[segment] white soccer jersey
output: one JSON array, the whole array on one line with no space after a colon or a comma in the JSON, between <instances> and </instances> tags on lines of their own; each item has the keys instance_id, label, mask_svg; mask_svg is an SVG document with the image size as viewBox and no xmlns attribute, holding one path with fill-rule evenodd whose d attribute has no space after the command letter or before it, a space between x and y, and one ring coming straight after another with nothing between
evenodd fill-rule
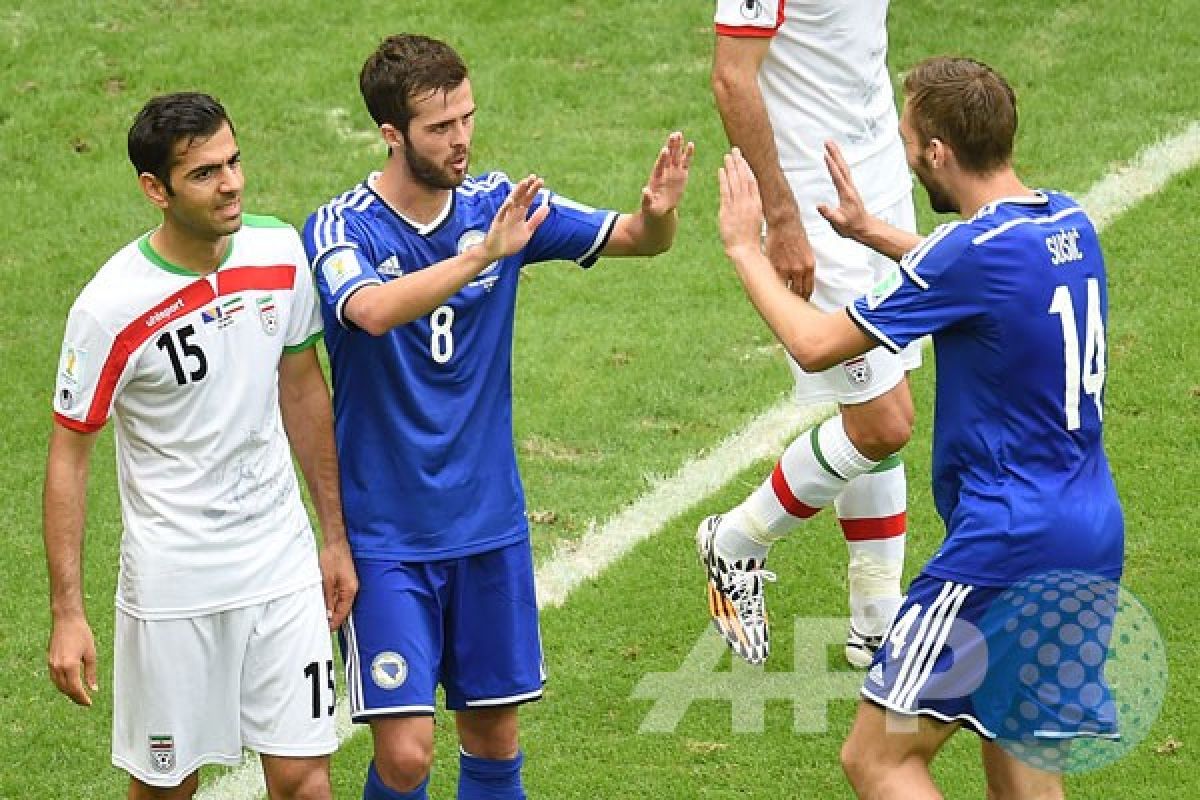
<instances>
[{"instance_id":1,"label":"white soccer jersey","mask_svg":"<svg viewBox=\"0 0 1200 800\"><path fill-rule=\"evenodd\" d=\"M314 345L322 327L304 251L295 229L271 218L246 215L219 270L203 277L168 263L151 249L148 235L126 246L109 260L82 291L68 316L53 406L58 423L81 432L97 431L113 416L123 525L116 605L133 616L149 619L189 616L261 602L320 581L313 536L300 495L278 405L278 364L284 352Z\"/></svg>"},{"instance_id":2,"label":"white soccer jersey","mask_svg":"<svg viewBox=\"0 0 1200 800\"><path fill-rule=\"evenodd\" d=\"M836 140L845 155L869 211L876 214L911 193L911 184L899 131L894 96L886 62L888 0L717 0L715 24L718 35L737 37L768 37L773 38L757 77L772 126L782 170L787 174L807 227L825 225L815 208L818 203L836 203L836 194L823 161L824 141Z\"/></svg>"}]
</instances>

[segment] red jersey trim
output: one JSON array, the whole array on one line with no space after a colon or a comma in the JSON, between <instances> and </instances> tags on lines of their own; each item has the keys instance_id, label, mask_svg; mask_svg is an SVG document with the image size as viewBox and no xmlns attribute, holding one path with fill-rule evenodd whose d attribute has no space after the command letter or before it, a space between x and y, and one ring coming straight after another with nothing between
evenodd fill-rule
<instances>
[{"instance_id":1,"label":"red jersey trim","mask_svg":"<svg viewBox=\"0 0 1200 800\"><path fill-rule=\"evenodd\" d=\"M97 387L85 418L81 424L93 430L98 429L104 425L116 386L132 354L156 332L178 317L200 309L217 297L209 282L201 279L172 294L126 326L115 338L97 380Z\"/></svg>"},{"instance_id":2,"label":"red jersey trim","mask_svg":"<svg viewBox=\"0 0 1200 800\"><path fill-rule=\"evenodd\" d=\"M296 270L295 265L274 265L270 266L251 266L222 269L217 272L218 294L222 296L242 291L266 290L288 290L293 288Z\"/></svg>"},{"instance_id":3,"label":"red jersey trim","mask_svg":"<svg viewBox=\"0 0 1200 800\"><path fill-rule=\"evenodd\" d=\"M98 425L94 425L86 422L82 422L65 416L54 410L53 417L56 422L66 428L81 433L92 433L99 430L103 427L103 422Z\"/></svg>"},{"instance_id":4,"label":"red jersey trim","mask_svg":"<svg viewBox=\"0 0 1200 800\"><path fill-rule=\"evenodd\" d=\"M776 20L773 28L766 28L754 26L738 26L719 23L715 23L715 29L718 35L740 38L772 38L782 26L785 20L785 7L786 3L780 0L777 9Z\"/></svg>"},{"instance_id":5,"label":"red jersey trim","mask_svg":"<svg viewBox=\"0 0 1200 800\"><path fill-rule=\"evenodd\" d=\"M731 26L720 24L715 24L715 30L718 35L734 38L773 38L777 32L778 28L770 28Z\"/></svg>"}]
</instances>

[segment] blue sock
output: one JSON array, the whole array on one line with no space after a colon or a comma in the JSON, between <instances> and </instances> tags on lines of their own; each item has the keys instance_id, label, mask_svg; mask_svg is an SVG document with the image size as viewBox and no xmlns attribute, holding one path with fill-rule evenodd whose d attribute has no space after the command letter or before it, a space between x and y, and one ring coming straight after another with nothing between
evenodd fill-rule
<instances>
[{"instance_id":1,"label":"blue sock","mask_svg":"<svg viewBox=\"0 0 1200 800\"><path fill-rule=\"evenodd\" d=\"M523 754L519 752L513 759L501 760L484 759L460 751L460 768L457 800L525 800L526 796L521 781L521 770L523 762Z\"/></svg>"},{"instance_id":2,"label":"blue sock","mask_svg":"<svg viewBox=\"0 0 1200 800\"><path fill-rule=\"evenodd\" d=\"M428 800L427 788L428 782L428 777L417 787L409 792L401 792L389 787L383 782L376 769L373 760L369 766L361 800Z\"/></svg>"}]
</instances>

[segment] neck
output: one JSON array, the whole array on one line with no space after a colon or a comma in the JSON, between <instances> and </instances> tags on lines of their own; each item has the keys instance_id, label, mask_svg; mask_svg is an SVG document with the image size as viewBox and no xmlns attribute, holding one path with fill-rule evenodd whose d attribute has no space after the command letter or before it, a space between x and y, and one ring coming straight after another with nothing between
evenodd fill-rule
<instances>
[{"instance_id":1,"label":"neck","mask_svg":"<svg viewBox=\"0 0 1200 800\"><path fill-rule=\"evenodd\" d=\"M394 156L390 158L374 183L375 190L392 208L407 218L420 223L431 223L444 209L452 190L431 187L414 179L402 157Z\"/></svg>"},{"instance_id":2,"label":"neck","mask_svg":"<svg viewBox=\"0 0 1200 800\"><path fill-rule=\"evenodd\" d=\"M163 225L150 235L150 244L161 257L174 264L202 275L207 275L217 270L228 251L230 236L222 236L215 239L200 239L186 235L165 221Z\"/></svg>"},{"instance_id":3,"label":"neck","mask_svg":"<svg viewBox=\"0 0 1200 800\"><path fill-rule=\"evenodd\" d=\"M995 172L984 175L964 175L956 195L959 201L960 215L966 219L972 218L984 206L992 202L1008 197L1035 197L1035 192L1024 185L1012 169L1005 167Z\"/></svg>"}]
</instances>

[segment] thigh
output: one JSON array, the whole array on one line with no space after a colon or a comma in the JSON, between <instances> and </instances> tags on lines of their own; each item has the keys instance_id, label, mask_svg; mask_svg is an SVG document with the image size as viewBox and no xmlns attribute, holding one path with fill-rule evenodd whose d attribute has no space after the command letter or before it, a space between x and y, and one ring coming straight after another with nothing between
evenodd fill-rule
<instances>
[{"instance_id":1,"label":"thigh","mask_svg":"<svg viewBox=\"0 0 1200 800\"><path fill-rule=\"evenodd\" d=\"M545 678L530 543L526 541L461 559L449 595L451 606L447 615L447 647L441 676L446 692L447 706L454 710L512 705L541 698Z\"/></svg>"},{"instance_id":2,"label":"thigh","mask_svg":"<svg viewBox=\"0 0 1200 800\"><path fill-rule=\"evenodd\" d=\"M869 700L861 700L845 747L861 760L879 767L894 768L911 762L915 759L924 765L928 765L943 745L960 727L957 722L946 723L930 717L914 717L899 715Z\"/></svg>"},{"instance_id":3,"label":"thigh","mask_svg":"<svg viewBox=\"0 0 1200 800\"><path fill-rule=\"evenodd\" d=\"M1056 800L1065 797L1062 774L1038 769L1017 758L995 742L983 741L981 754L988 787L988 797L994 800L1027 800L1032 797L1041 800Z\"/></svg>"},{"instance_id":4,"label":"thigh","mask_svg":"<svg viewBox=\"0 0 1200 800\"><path fill-rule=\"evenodd\" d=\"M114 681L112 762L148 787L175 787L185 781L201 764L239 764L242 757L238 704L239 673L246 637L252 622L249 611L242 609L192 618L160 620L141 620L117 610L114 634Z\"/></svg>"},{"instance_id":5,"label":"thigh","mask_svg":"<svg viewBox=\"0 0 1200 800\"><path fill-rule=\"evenodd\" d=\"M446 562L423 563L360 561L356 565L360 586L351 612L340 633L352 720L361 723L392 716L432 715L435 710L435 692L443 656L444 593L451 564Z\"/></svg>"},{"instance_id":6,"label":"thigh","mask_svg":"<svg viewBox=\"0 0 1200 800\"><path fill-rule=\"evenodd\" d=\"M315 585L267 602L261 606L248 642L242 670L240 695L242 733L244 745L262 754L292 757L311 757L327 755L337 748L334 724L335 685L332 649L321 587Z\"/></svg>"}]
</instances>

